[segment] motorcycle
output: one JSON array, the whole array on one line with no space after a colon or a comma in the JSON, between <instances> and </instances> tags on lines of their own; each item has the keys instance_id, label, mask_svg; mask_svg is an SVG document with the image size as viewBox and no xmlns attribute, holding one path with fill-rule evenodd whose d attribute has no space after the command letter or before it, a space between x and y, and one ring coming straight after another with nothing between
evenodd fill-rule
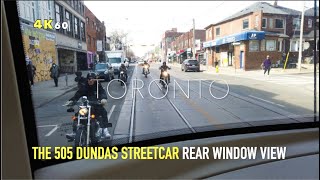
<instances>
[{"instance_id":1,"label":"motorcycle","mask_svg":"<svg viewBox=\"0 0 320 180\"><path fill-rule=\"evenodd\" d=\"M122 87L124 84L125 81L126 83L126 79L124 71L120 71L120 81L121 79L120 83Z\"/></svg>"},{"instance_id":2,"label":"motorcycle","mask_svg":"<svg viewBox=\"0 0 320 180\"><path fill-rule=\"evenodd\" d=\"M97 131L100 127L98 120L98 118L103 118L101 117L96 117L94 108L92 108L92 105L101 105L101 101L89 101L86 96L82 96L77 102L73 102L69 104L64 105L64 106L68 106L70 108L66 111L69 112L74 112L73 106L76 105L78 106L78 111L72 118L73 121L77 123L77 127L76 134L74 140L74 146L77 147L86 147L94 145L98 143L99 137L96 136ZM107 127L112 127L112 123L108 123Z\"/></svg>"},{"instance_id":3,"label":"motorcycle","mask_svg":"<svg viewBox=\"0 0 320 180\"><path fill-rule=\"evenodd\" d=\"M161 81L163 88L168 88L169 81L168 80L168 72L167 71L163 71L162 74L162 81Z\"/></svg>"},{"instance_id":4,"label":"motorcycle","mask_svg":"<svg viewBox=\"0 0 320 180\"><path fill-rule=\"evenodd\" d=\"M144 65L143 69L143 73L147 79L148 71L148 66L146 65Z\"/></svg>"}]
</instances>

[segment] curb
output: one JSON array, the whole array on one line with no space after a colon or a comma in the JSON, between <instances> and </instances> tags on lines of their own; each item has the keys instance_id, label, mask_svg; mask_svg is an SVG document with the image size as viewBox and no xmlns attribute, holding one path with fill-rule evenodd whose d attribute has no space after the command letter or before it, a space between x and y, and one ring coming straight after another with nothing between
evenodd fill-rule
<instances>
[{"instance_id":1,"label":"curb","mask_svg":"<svg viewBox=\"0 0 320 180\"><path fill-rule=\"evenodd\" d=\"M74 87L72 87L68 90L59 95L56 96L51 99L48 100L42 103L36 107L34 108L37 109L51 102L55 99L64 95L70 92L75 90L76 88L77 90L77 85L74 85Z\"/></svg>"}]
</instances>

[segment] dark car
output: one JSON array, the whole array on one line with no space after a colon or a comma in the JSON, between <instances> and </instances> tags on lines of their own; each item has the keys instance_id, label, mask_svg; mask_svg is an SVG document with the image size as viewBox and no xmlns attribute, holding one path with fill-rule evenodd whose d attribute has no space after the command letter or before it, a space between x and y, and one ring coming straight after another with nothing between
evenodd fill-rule
<instances>
[{"instance_id":1,"label":"dark car","mask_svg":"<svg viewBox=\"0 0 320 180\"><path fill-rule=\"evenodd\" d=\"M108 63L99 63L95 65L94 70L96 74L99 79L105 79L107 81L111 81L109 80L114 79L114 71L112 66Z\"/></svg>"},{"instance_id":2,"label":"dark car","mask_svg":"<svg viewBox=\"0 0 320 180\"><path fill-rule=\"evenodd\" d=\"M195 59L186 59L186 61L185 59L181 65L181 70L184 71L195 71L200 72L200 63Z\"/></svg>"}]
</instances>

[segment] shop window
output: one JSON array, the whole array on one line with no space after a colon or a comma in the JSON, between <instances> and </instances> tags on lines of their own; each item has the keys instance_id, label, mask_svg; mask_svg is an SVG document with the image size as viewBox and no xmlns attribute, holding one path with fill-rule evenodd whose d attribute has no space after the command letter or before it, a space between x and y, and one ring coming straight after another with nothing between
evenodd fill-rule
<instances>
[{"instance_id":1,"label":"shop window","mask_svg":"<svg viewBox=\"0 0 320 180\"><path fill-rule=\"evenodd\" d=\"M266 40L266 51L275 51L276 49L276 41L274 40Z\"/></svg>"},{"instance_id":2,"label":"shop window","mask_svg":"<svg viewBox=\"0 0 320 180\"><path fill-rule=\"evenodd\" d=\"M262 21L262 28L267 28L267 18L263 18Z\"/></svg>"},{"instance_id":3,"label":"shop window","mask_svg":"<svg viewBox=\"0 0 320 180\"><path fill-rule=\"evenodd\" d=\"M293 40L291 41L290 42L290 51L293 52L297 52L299 49L299 40Z\"/></svg>"},{"instance_id":4,"label":"shop window","mask_svg":"<svg viewBox=\"0 0 320 180\"><path fill-rule=\"evenodd\" d=\"M249 21L250 20L246 19L244 20L243 21L243 29L245 29L249 28Z\"/></svg>"},{"instance_id":5,"label":"shop window","mask_svg":"<svg viewBox=\"0 0 320 180\"><path fill-rule=\"evenodd\" d=\"M252 52L259 51L259 41L257 40L250 40L249 43L249 52Z\"/></svg>"}]
</instances>

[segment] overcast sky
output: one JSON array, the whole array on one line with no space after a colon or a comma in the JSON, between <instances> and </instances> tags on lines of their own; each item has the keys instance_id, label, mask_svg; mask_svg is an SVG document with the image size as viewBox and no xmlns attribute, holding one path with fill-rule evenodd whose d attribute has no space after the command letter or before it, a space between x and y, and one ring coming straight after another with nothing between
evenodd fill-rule
<instances>
[{"instance_id":1,"label":"overcast sky","mask_svg":"<svg viewBox=\"0 0 320 180\"><path fill-rule=\"evenodd\" d=\"M142 47L139 45L149 45L154 44L158 45L164 32L172 28L177 28L179 32L184 32L190 30L192 27L192 19L195 18L195 25L196 29L204 29L204 27L223 19L258 1L153 1L84 1L85 5L94 13L99 20L105 22L107 31L107 37L109 32L116 30L127 32L129 41L134 45L133 49L137 55L142 56L150 47ZM282 1L278 1L278 5L302 11L303 3L302 1ZM305 1L306 9L313 7L314 1ZM273 4L274 1L265 1Z\"/></svg>"}]
</instances>

